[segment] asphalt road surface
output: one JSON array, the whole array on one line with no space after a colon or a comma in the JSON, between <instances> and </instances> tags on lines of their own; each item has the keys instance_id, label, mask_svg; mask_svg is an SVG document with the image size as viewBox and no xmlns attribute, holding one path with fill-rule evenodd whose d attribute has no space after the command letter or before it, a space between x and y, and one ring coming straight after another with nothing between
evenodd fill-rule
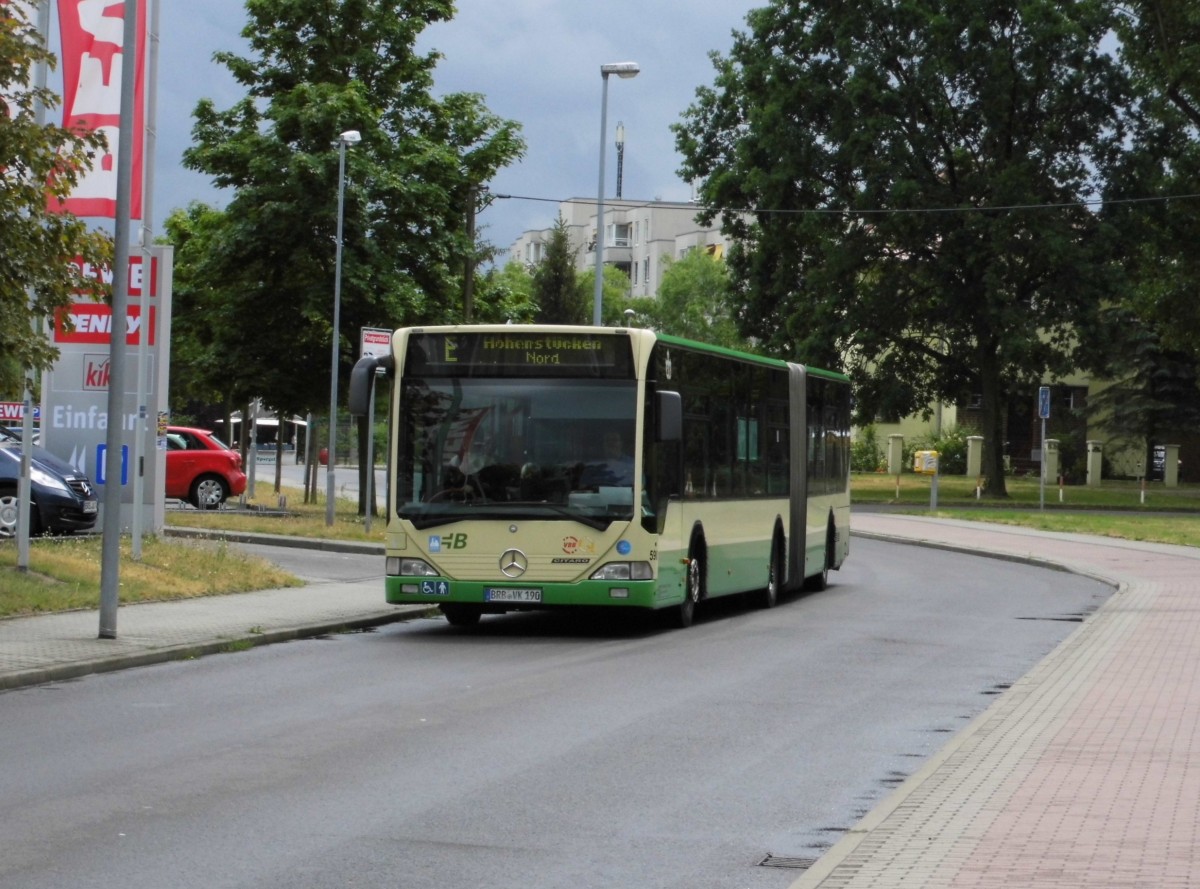
<instances>
[{"instance_id":1,"label":"asphalt road surface","mask_svg":"<svg viewBox=\"0 0 1200 889\"><path fill-rule=\"evenodd\" d=\"M467 632L430 618L357 634L283 644L0 694L0 884L4 889L218 887L430 887L782 889L839 836L1078 625L1111 591L1094 581L1006 562L857 539L849 561L826 592L790 599L769 612L728 605L703 609L694 628L675 632L595 614L519 614L489 617ZM348 557L338 571L378 571L369 557Z\"/></svg>"}]
</instances>

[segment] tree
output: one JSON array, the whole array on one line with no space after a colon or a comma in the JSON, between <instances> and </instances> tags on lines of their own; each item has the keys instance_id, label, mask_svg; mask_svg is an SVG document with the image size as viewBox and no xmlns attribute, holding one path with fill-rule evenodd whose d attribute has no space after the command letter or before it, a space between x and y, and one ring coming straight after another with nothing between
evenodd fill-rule
<instances>
[{"instance_id":1,"label":"tree","mask_svg":"<svg viewBox=\"0 0 1200 889\"><path fill-rule=\"evenodd\" d=\"M186 208L173 211L164 222L166 239L175 246L172 312L172 331L171 408L174 413L188 404L198 403L221 406L224 415L254 396L258 389L231 371L231 366L249 360L253 345L263 334L252 325L239 324L237 314L242 307L237 289L224 286L212 268L223 253L229 220L223 211L195 201Z\"/></svg>"},{"instance_id":2,"label":"tree","mask_svg":"<svg viewBox=\"0 0 1200 889\"><path fill-rule=\"evenodd\" d=\"M849 371L855 379L860 418L916 412L931 403L981 394L986 492L1004 497L1004 413L1012 392L1073 370L1080 343L1094 336L1102 302L1119 297L1110 260L1114 231L1085 203L1098 197L1114 160L1120 156L1131 89L1118 64L1100 45L1113 26L1110 4L1103 0L961 3L954 0L860 1L838 4L776 1L748 15L749 33L737 34L728 59L715 56L716 86L702 89L675 129L684 179L699 180L708 219L725 210L724 231L736 240L729 259L743 332L788 357Z\"/></svg>"},{"instance_id":3,"label":"tree","mask_svg":"<svg viewBox=\"0 0 1200 889\"><path fill-rule=\"evenodd\" d=\"M1142 449L1145 475L1150 476L1155 445L1162 445L1193 433L1200 425L1200 367L1194 354L1175 352L1164 349L1156 332L1138 325L1134 318L1129 323L1138 335L1129 337L1122 366L1126 374L1088 399L1087 413L1111 435L1113 444Z\"/></svg>"},{"instance_id":4,"label":"tree","mask_svg":"<svg viewBox=\"0 0 1200 889\"><path fill-rule=\"evenodd\" d=\"M575 250L571 247L568 227L564 218L560 216L551 232L542 261L536 266L533 275L533 301L537 307L534 320L538 323L563 324L586 324L590 322L590 302L586 302L578 284L575 266Z\"/></svg>"},{"instance_id":5,"label":"tree","mask_svg":"<svg viewBox=\"0 0 1200 889\"><path fill-rule=\"evenodd\" d=\"M223 52L215 54L246 90L246 97L222 112L206 99L195 108L194 145L185 152L185 164L233 191L219 234L219 250L203 259L210 283L233 301L217 335L223 343L244 340L244 328L255 327L254 337L228 372L263 395L283 414L320 408L330 392L324 372L331 345L341 132L359 130L361 142L345 149L344 218L339 337L340 384L347 383L360 329L461 319L461 287L467 258L476 250L468 224L483 183L524 151L518 125L490 114L477 94L452 94L437 99L430 93L437 53L417 54L414 43L426 25L450 19L454 5L446 0L247 0L249 57ZM265 332L248 323L253 317L275 319Z\"/></svg>"},{"instance_id":6,"label":"tree","mask_svg":"<svg viewBox=\"0 0 1200 889\"><path fill-rule=\"evenodd\" d=\"M534 283L532 276L523 264L512 260L502 267L489 269L477 283L479 297L475 321L482 323L503 323L509 321L516 323L532 323L537 308L533 298Z\"/></svg>"},{"instance_id":7,"label":"tree","mask_svg":"<svg viewBox=\"0 0 1200 889\"><path fill-rule=\"evenodd\" d=\"M639 300L642 312L653 327L663 332L731 348L746 350L750 345L741 334L735 317L728 269L724 262L701 250L693 250L677 261L664 256L665 267L656 300Z\"/></svg>"},{"instance_id":8,"label":"tree","mask_svg":"<svg viewBox=\"0 0 1200 889\"><path fill-rule=\"evenodd\" d=\"M1200 286L1200 259L1192 246L1200 236L1195 197L1200 180L1200 71L1197 67L1200 44L1200 9L1185 0L1147 0L1126 4L1116 22L1121 44L1121 57L1129 66L1142 102L1128 153L1110 197L1136 199L1109 207L1109 213L1124 232L1122 263L1134 277L1136 288L1128 307L1157 332L1165 349L1189 352L1200 359L1200 305L1194 296ZM1160 201L1144 200L1159 195Z\"/></svg>"},{"instance_id":9,"label":"tree","mask_svg":"<svg viewBox=\"0 0 1200 889\"><path fill-rule=\"evenodd\" d=\"M70 305L77 293L100 298L105 292L96 279L84 278L80 267L70 261L77 256L97 267L112 261L112 245L108 236L92 230L74 216L49 211L47 206L67 197L78 181L77 170L85 168L106 144L101 133L78 133L39 121L38 107L54 108L58 99L52 91L29 85L34 67L40 64L52 65L54 61L18 6L0 2L0 113L0 140L0 306L0 391L20 392L24 372L49 367L58 353L44 332L35 329L35 323Z\"/></svg>"},{"instance_id":10,"label":"tree","mask_svg":"<svg viewBox=\"0 0 1200 889\"><path fill-rule=\"evenodd\" d=\"M603 268L601 308L602 324L609 327L624 326L629 323L624 310L632 305L635 309L643 301L630 296L630 276L613 264L605 263ZM583 306L586 317L585 324L591 324L593 317L593 307L595 296L595 271L593 265L577 275L576 286L578 302Z\"/></svg>"}]
</instances>

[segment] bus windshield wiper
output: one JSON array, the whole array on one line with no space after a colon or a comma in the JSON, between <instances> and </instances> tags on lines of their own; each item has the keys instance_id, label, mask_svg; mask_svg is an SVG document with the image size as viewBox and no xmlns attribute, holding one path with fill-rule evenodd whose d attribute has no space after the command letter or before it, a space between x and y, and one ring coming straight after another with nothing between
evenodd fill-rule
<instances>
[{"instance_id":1,"label":"bus windshield wiper","mask_svg":"<svg viewBox=\"0 0 1200 889\"><path fill-rule=\"evenodd\" d=\"M514 503L510 502L507 506L525 506L548 510L555 514L584 524L596 530L605 530L611 523L613 519L609 517L597 517L581 513L576 509L559 504L541 501L519 501Z\"/></svg>"}]
</instances>

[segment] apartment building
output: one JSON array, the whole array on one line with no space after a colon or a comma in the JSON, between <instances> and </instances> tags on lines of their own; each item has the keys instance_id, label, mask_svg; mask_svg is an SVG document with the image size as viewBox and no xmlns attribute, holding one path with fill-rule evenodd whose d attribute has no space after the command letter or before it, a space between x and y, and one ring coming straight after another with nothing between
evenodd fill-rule
<instances>
[{"instance_id":1,"label":"apartment building","mask_svg":"<svg viewBox=\"0 0 1200 889\"><path fill-rule=\"evenodd\" d=\"M649 297L657 295L664 268L663 257L680 258L695 249L703 249L721 255L730 243L720 234L718 221L711 226L703 226L695 220L699 209L694 203L606 199L604 217L604 262L624 272L630 280L630 296ZM581 271L594 269L597 238L596 198L571 198L559 204L559 214L566 224L571 246L575 250L576 268ZM542 261L553 230L552 226L545 229L525 231L510 247L509 259L532 267Z\"/></svg>"}]
</instances>

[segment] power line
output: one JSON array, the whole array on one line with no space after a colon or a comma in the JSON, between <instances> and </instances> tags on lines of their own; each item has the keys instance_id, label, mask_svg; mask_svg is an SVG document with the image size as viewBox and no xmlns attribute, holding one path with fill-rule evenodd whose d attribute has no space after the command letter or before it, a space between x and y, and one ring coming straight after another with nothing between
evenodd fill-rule
<instances>
[{"instance_id":1,"label":"power line","mask_svg":"<svg viewBox=\"0 0 1200 889\"><path fill-rule=\"evenodd\" d=\"M836 209L826 208L788 209L721 209L691 202L637 201L621 201L622 209L638 209L644 207L660 206L667 203L690 204L699 211L763 215L818 215L841 216L908 215L946 213L951 214L986 213L1086 208L1095 207L1193 200L1200 198L1200 193L1146 197L1099 199L1055 203L1021 204L986 206L914 208ZM494 193L494 198L557 204L594 204L594 198L574 198L560 199L534 196Z\"/></svg>"}]
</instances>

